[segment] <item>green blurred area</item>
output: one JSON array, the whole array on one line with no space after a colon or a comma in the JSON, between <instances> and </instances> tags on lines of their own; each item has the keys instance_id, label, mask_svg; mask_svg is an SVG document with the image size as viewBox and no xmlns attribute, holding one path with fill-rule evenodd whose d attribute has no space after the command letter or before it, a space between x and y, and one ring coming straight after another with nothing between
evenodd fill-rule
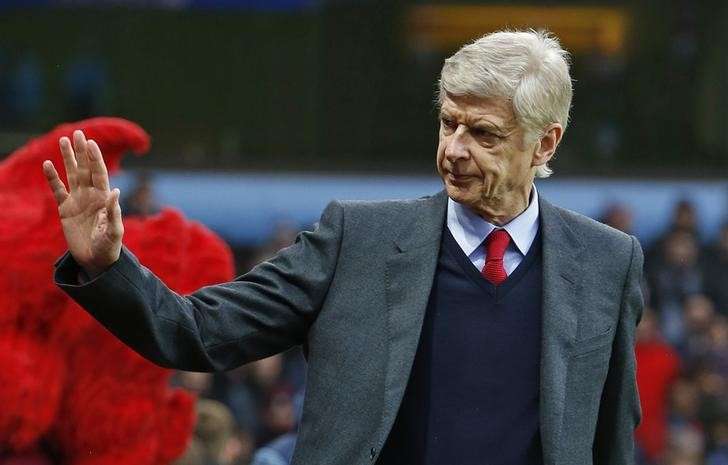
<instances>
[{"instance_id":1,"label":"green blurred area","mask_svg":"<svg viewBox=\"0 0 728 465\"><path fill-rule=\"evenodd\" d=\"M295 12L282 12L121 9L46 9L4 10L0 16L0 54L8 65L21 57L31 57L39 63L42 76L43 102L36 113L19 119L6 114L0 123L0 152L7 153L28 136L81 116L68 102L66 84L69 67L81 57L90 58L105 71L104 87L98 96L98 113L125 117L142 124L153 136L152 155L128 161L127 165L200 169L337 171L412 173L431 173L436 145L434 90L442 60L455 50L424 53L408 46L407 14L416 2L354 2ZM580 175L725 176L728 165L728 124L723 114L728 100L726 85L728 34L723 26L728 18L724 2L663 2L643 0L622 5L628 10L632 23L624 55L612 57L584 54L574 56L575 96L571 123L554 165L558 173Z\"/></svg>"},{"instance_id":2,"label":"green blurred area","mask_svg":"<svg viewBox=\"0 0 728 465\"><path fill-rule=\"evenodd\" d=\"M213 155L219 157L222 150L241 150L270 160L275 154L290 153L292 148L300 148L301 157L309 157L315 152L316 126L316 74L318 26L316 18L272 14L258 15L113 9L109 10L41 10L2 15L0 28L13 47L30 50L39 57L47 74L48 90L41 121L34 121L23 129L34 131L74 117L67 109L62 89L67 65L80 55L91 55L106 65L110 83L102 101L107 113L131 119L145 127L153 135L154 163L176 165L187 162L193 165L208 163ZM175 159L174 154L187 154L189 160ZM237 156L231 156L227 163L238 164ZM286 128L286 134L276 133L275 128Z\"/></svg>"}]
</instances>

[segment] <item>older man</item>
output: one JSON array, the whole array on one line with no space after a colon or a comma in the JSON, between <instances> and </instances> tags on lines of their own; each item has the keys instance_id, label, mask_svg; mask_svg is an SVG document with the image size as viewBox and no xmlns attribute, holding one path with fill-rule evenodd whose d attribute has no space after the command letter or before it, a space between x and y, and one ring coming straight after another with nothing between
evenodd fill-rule
<instances>
[{"instance_id":1,"label":"older man","mask_svg":"<svg viewBox=\"0 0 728 465\"><path fill-rule=\"evenodd\" d=\"M208 287L183 297L169 290L121 244L123 230L117 190L111 191L99 147L80 133L60 141L69 178L70 194L48 161L43 167L56 197L69 252L58 261L57 284L128 345L159 365L185 370L225 370L302 344L308 360L308 386L293 464L502 465L621 465L633 463L633 431L642 416L635 384L634 333L642 311L640 285L642 250L634 238L550 203L539 196L532 180L551 174L548 165L566 128L572 92L566 53L548 34L529 32L494 32L464 47L445 62L439 84L440 122L437 168L446 186L443 192L419 200L376 202L333 202L325 209L317 230L300 234L295 244L232 282Z\"/></svg>"}]
</instances>

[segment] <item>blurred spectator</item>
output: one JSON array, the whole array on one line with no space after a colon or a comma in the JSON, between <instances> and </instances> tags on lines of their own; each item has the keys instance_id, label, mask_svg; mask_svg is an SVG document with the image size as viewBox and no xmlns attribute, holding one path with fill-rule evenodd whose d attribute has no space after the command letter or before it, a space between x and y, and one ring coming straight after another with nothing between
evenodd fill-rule
<instances>
[{"instance_id":1,"label":"blurred spectator","mask_svg":"<svg viewBox=\"0 0 728 465\"><path fill-rule=\"evenodd\" d=\"M726 380L718 373L708 365L703 365L692 376L698 386L700 398L699 418L704 427L706 434L715 422L721 419L721 415L725 414L726 389L725 391Z\"/></svg>"},{"instance_id":2,"label":"blurred spectator","mask_svg":"<svg viewBox=\"0 0 728 465\"><path fill-rule=\"evenodd\" d=\"M646 261L657 266L661 266L665 247L665 242L668 241L671 235L676 232L684 232L690 234L697 242L698 236L698 226L697 213L694 205L688 199L682 199L677 202L674 207L669 225L665 233L655 241L649 249L646 256Z\"/></svg>"},{"instance_id":3,"label":"blurred spectator","mask_svg":"<svg viewBox=\"0 0 728 465\"><path fill-rule=\"evenodd\" d=\"M709 332L713 324L715 312L712 301L703 294L694 294L686 298L684 306L683 325L684 332L682 341L676 347L680 352L683 359L688 367L692 367L705 358L709 352L710 346L710 336Z\"/></svg>"},{"instance_id":4,"label":"blurred spectator","mask_svg":"<svg viewBox=\"0 0 728 465\"><path fill-rule=\"evenodd\" d=\"M249 465L254 449L254 439L248 431L242 430L236 430L227 443L222 453L221 462L220 460L221 465Z\"/></svg>"},{"instance_id":5,"label":"blurred spectator","mask_svg":"<svg viewBox=\"0 0 728 465\"><path fill-rule=\"evenodd\" d=\"M670 400L669 430L668 441L667 463L691 463L695 459L699 465L704 449L705 443L704 426L699 418L700 402L700 390L694 381L686 377L682 377L674 383L671 391Z\"/></svg>"},{"instance_id":6,"label":"blurred spectator","mask_svg":"<svg viewBox=\"0 0 728 465\"><path fill-rule=\"evenodd\" d=\"M150 176L146 174L140 174L137 179L135 186L129 195L122 200L121 205L122 212L126 215L143 216L149 216L158 213L160 208L154 198L154 193Z\"/></svg>"},{"instance_id":7,"label":"blurred spectator","mask_svg":"<svg viewBox=\"0 0 728 465\"><path fill-rule=\"evenodd\" d=\"M209 373L193 372L180 371L175 373L173 380L173 384L176 386L182 387L198 396L203 397L209 396L212 387L213 375Z\"/></svg>"},{"instance_id":8,"label":"blurred spectator","mask_svg":"<svg viewBox=\"0 0 728 465\"><path fill-rule=\"evenodd\" d=\"M297 436L295 433L289 433L274 440L256 452L250 465L288 465L292 458Z\"/></svg>"},{"instance_id":9,"label":"blurred spectator","mask_svg":"<svg viewBox=\"0 0 728 465\"><path fill-rule=\"evenodd\" d=\"M205 399L199 399L197 406L197 423L195 434L203 447L206 460L206 465L224 465L222 462L224 452L228 442L232 436L234 429L234 420L230 412L226 406L216 401Z\"/></svg>"},{"instance_id":10,"label":"blurred spectator","mask_svg":"<svg viewBox=\"0 0 728 465\"><path fill-rule=\"evenodd\" d=\"M715 317L714 321L709 331L710 341L709 351L707 357L708 362L713 369L726 379L728 379L728 316L720 315Z\"/></svg>"},{"instance_id":11,"label":"blurred spectator","mask_svg":"<svg viewBox=\"0 0 728 465\"><path fill-rule=\"evenodd\" d=\"M262 246L258 250L257 254L254 255L254 263L258 263L268 259L274 255L280 250L291 245L295 240L296 236L300 230L292 221L279 220L276 224L270 239Z\"/></svg>"},{"instance_id":12,"label":"blurred spectator","mask_svg":"<svg viewBox=\"0 0 728 465\"><path fill-rule=\"evenodd\" d=\"M667 421L666 400L671 385L679 374L680 362L678 355L664 340L660 334L658 323L655 312L646 307L636 333L637 382L643 417L641 422L635 433L637 443L648 460L654 462L662 458L665 451L667 432Z\"/></svg>"},{"instance_id":13,"label":"blurred spectator","mask_svg":"<svg viewBox=\"0 0 728 465\"><path fill-rule=\"evenodd\" d=\"M632 214L630 210L625 204L615 203L608 206L605 210L602 216L601 222L628 234L632 234Z\"/></svg>"},{"instance_id":14,"label":"blurred spectator","mask_svg":"<svg viewBox=\"0 0 728 465\"><path fill-rule=\"evenodd\" d=\"M712 448L712 452L707 456L706 465L728 465L728 411L724 411L721 419L715 423L711 431L711 438L713 443Z\"/></svg>"},{"instance_id":15,"label":"blurred spectator","mask_svg":"<svg viewBox=\"0 0 728 465\"><path fill-rule=\"evenodd\" d=\"M267 441L276 436L286 432L291 428L292 416L284 411L290 407L280 403L274 402L276 393L285 393L293 391L292 385L286 381L283 375L284 354L278 354L215 376L213 390L213 397L229 407L239 427L255 433L257 444ZM280 426L281 422L286 423L285 427ZM288 421L283 419L288 416Z\"/></svg>"},{"instance_id":16,"label":"blurred spectator","mask_svg":"<svg viewBox=\"0 0 728 465\"><path fill-rule=\"evenodd\" d=\"M249 465L253 450L253 439L247 431L241 430L235 428L233 419L228 409L221 403L203 398L198 401L197 408L197 423L195 432L183 456L176 460L172 465Z\"/></svg>"},{"instance_id":17,"label":"blurred spectator","mask_svg":"<svg viewBox=\"0 0 728 465\"><path fill-rule=\"evenodd\" d=\"M678 201L675 207L673 217L673 222L670 228L672 230L684 231L694 235L696 237L698 237L697 220L697 213L694 204L686 199Z\"/></svg>"},{"instance_id":18,"label":"blurred spectator","mask_svg":"<svg viewBox=\"0 0 728 465\"><path fill-rule=\"evenodd\" d=\"M683 341L684 333L682 311L683 304L687 296L703 292L704 287L703 280L703 274L698 262L699 253L698 246L694 235L685 229L675 228L664 239L660 258L650 263L647 272L647 277L650 288L651 304L659 314L663 333L666 339L671 343L679 346Z\"/></svg>"},{"instance_id":19,"label":"blurred spectator","mask_svg":"<svg viewBox=\"0 0 728 465\"><path fill-rule=\"evenodd\" d=\"M715 303L717 311L722 314L728 316L728 222L726 222L721 229L716 243L706 252L705 266L706 292Z\"/></svg>"},{"instance_id":20,"label":"blurred spectator","mask_svg":"<svg viewBox=\"0 0 728 465\"><path fill-rule=\"evenodd\" d=\"M292 431L296 424L296 419L295 410L293 404L293 393L291 389L286 387L281 386L273 390L270 393L266 403L262 417L263 419L263 429L261 430L258 443L261 445Z\"/></svg>"},{"instance_id":21,"label":"blurred spectator","mask_svg":"<svg viewBox=\"0 0 728 465\"><path fill-rule=\"evenodd\" d=\"M664 465L702 465L702 460L695 454L684 452L679 451L681 450L674 450L669 453Z\"/></svg>"},{"instance_id":22,"label":"blurred spectator","mask_svg":"<svg viewBox=\"0 0 728 465\"><path fill-rule=\"evenodd\" d=\"M207 465L207 460L204 447L199 439L193 436L185 452L181 457L174 461L172 465Z\"/></svg>"},{"instance_id":23,"label":"blurred spectator","mask_svg":"<svg viewBox=\"0 0 728 465\"><path fill-rule=\"evenodd\" d=\"M292 431L279 437L261 448L256 452L251 465L285 465L289 464L292 458L297 438L297 433ZM302 407L304 395L303 391L299 391L294 397L293 406L296 420L296 424L299 424L302 413Z\"/></svg>"},{"instance_id":24,"label":"blurred spectator","mask_svg":"<svg viewBox=\"0 0 728 465\"><path fill-rule=\"evenodd\" d=\"M260 429L259 406L261 402L259 399L260 395L253 379L251 381L251 370L248 366L244 366L222 373L218 373L214 375L213 392L212 397L228 406L232 413L239 428L256 432Z\"/></svg>"},{"instance_id":25,"label":"blurred spectator","mask_svg":"<svg viewBox=\"0 0 728 465\"><path fill-rule=\"evenodd\" d=\"M263 390L272 389L280 377L283 367L283 358L282 354L278 354L257 361L250 365L253 372L253 376L259 388Z\"/></svg>"}]
</instances>

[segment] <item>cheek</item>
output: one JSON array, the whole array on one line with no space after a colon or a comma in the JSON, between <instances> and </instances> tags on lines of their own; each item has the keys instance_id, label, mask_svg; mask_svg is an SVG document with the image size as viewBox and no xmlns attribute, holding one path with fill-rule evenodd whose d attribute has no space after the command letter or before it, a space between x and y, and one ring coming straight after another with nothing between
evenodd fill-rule
<instances>
[{"instance_id":1,"label":"cheek","mask_svg":"<svg viewBox=\"0 0 728 465\"><path fill-rule=\"evenodd\" d=\"M440 135L436 156L436 163L438 171L441 171L444 158L445 158L444 154L446 146L446 142L442 135Z\"/></svg>"},{"instance_id":2,"label":"cheek","mask_svg":"<svg viewBox=\"0 0 728 465\"><path fill-rule=\"evenodd\" d=\"M514 177L525 177L531 172L532 158L529 153L523 151L514 154L511 162L512 166L511 169Z\"/></svg>"},{"instance_id":3,"label":"cheek","mask_svg":"<svg viewBox=\"0 0 728 465\"><path fill-rule=\"evenodd\" d=\"M500 178L504 170L504 159L503 154L496 150L490 150L482 148L478 151L477 156L473 157L475 164L482 175L486 178Z\"/></svg>"},{"instance_id":4,"label":"cheek","mask_svg":"<svg viewBox=\"0 0 728 465\"><path fill-rule=\"evenodd\" d=\"M526 182L531 171L531 167L530 160L525 153L521 152L516 153L511 153L510 158L506 161L504 161L503 170L503 176L509 189L518 187L522 185Z\"/></svg>"},{"instance_id":5,"label":"cheek","mask_svg":"<svg viewBox=\"0 0 728 465\"><path fill-rule=\"evenodd\" d=\"M505 146L494 148L484 152L479 165L484 172L497 179L501 179L505 178L510 179L521 178L523 172L527 173L530 167L530 163L525 153L518 150L511 146L505 145Z\"/></svg>"}]
</instances>

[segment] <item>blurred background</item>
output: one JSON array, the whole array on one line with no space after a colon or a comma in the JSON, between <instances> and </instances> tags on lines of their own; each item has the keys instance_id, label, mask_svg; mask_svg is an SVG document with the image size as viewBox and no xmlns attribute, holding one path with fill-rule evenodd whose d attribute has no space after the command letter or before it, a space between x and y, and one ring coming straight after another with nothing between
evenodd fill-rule
<instances>
[{"instance_id":1,"label":"blurred background","mask_svg":"<svg viewBox=\"0 0 728 465\"><path fill-rule=\"evenodd\" d=\"M434 91L442 61L467 41L500 28L549 28L571 53L575 93L570 125L553 164L556 175L537 184L541 193L552 201L638 236L646 252L645 287L647 306L637 337L638 378L644 418L637 433L638 463L646 465L728 465L728 125L725 118L728 33L728 3L719 1L517 2L322 0L1 0L0 5L0 158L58 123L102 115L120 116L137 122L153 136L150 155L124 160L124 171L112 181L122 189L124 214L152 216L163 206L173 206L217 232L232 246L239 274L292 242L299 230L311 227L329 200L420 197L440 190L434 167L437 132ZM297 349L221 375L178 373L173 382L199 394L197 435L181 464L286 464L295 439L295 427L305 380L305 362Z\"/></svg>"}]
</instances>

